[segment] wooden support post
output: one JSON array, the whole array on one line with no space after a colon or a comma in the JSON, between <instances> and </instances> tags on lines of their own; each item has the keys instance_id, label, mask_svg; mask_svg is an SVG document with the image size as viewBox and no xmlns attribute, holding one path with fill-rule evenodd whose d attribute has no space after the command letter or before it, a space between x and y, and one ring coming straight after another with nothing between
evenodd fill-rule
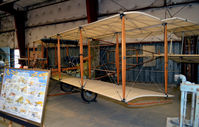
<instances>
[{"instance_id":1,"label":"wooden support post","mask_svg":"<svg viewBox=\"0 0 199 127\"><path fill-rule=\"evenodd\" d=\"M36 56L35 46L35 42L33 42L33 60L35 60Z\"/></svg>"},{"instance_id":2,"label":"wooden support post","mask_svg":"<svg viewBox=\"0 0 199 127\"><path fill-rule=\"evenodd\" d=\"M66 46L66 56L69 56L69 48L70 47Z\"/></svg>"},{"instance_id":3,"label":"wooden support post","mask_svg":"<svg viewBox=\"0 0 199 127\"><path fill-rule=\"evenodd\" d=\"M109 63L109 51L107 51L107 63Z\"/></svg>"},{"instance_id":4,"label":"wooden support post","mask_svg":"<svg viewBox=\"0 0 199 127\"><path fill-rule=\"evenodd\" d=\"M57 42L58 40L57 44L58 42L57 47L58 61L58 67L59 77L59 81L61 78L61 59L60 46L60 35L57 35Z\"/></svg>"},{"instance_id":5,"label":"wooden support post","mask_svg":"<svg viewBox=\"0 0 199 127\"><path fill-rule=\"evenodd\" d=\"M98 0L86 0L86 5L87 17L88 23L90 23L96 21L97 21L98 15Z\"/></svg>"},{"instance_id":6,"label":"wooden support post","mask_svg":"<svg viewBox=\"0 0 199 127\"><path fill-rule=\"evenodd\" d=\"M162 25L164 25L164 63L165 61L164 66L164 71L165 85L165 92L166 96L168 93L167 89L168 85L168 48L167 33L167 24L166 23Z\"/></svg>"},{"instance_id":7,"label":"wooden support post","mask_svg":"<svg viewBox=\"0 0 199 127\"><path fill-rule=\"evenodd\" d=\"M33 42L33 56L32 61L33 61L31 65L33 68L35 67L36 63L36 55L35 46L35 42Z\"/></svg>"},{"instance_id":8,"label":"wooden support post","mask_svg":"<svg viewBox=\"0 0 199 127\"><path fill-rule=\"evenodd\" d=\"M122 22L122 85L123 93L122 98L123 96L123 101L125 101L125 96L126 82L126 45L125 30L125 18L124 14L119 15L121 16Z\"/></svg>"},{"instance_id":9,"label":"wooden support post","mask_svg":"<svg viewBox=\"0 0 199 127\"><path fill-rule=\"evenodd\" d=\"M28 68L30 64L30 54L29 50L29 46L28 44L27 51L28 63Z\"/></svg>"},{"instance_id":10,"label":"wooden support post","mask_svg":"<svg viewBox=\"0 0 199 127\"><path fill-rule=\"evenodd\" d=\"M10 121L8 127L12 127L12 121Z\"/></svg>"},{"instance_id":11,"label":"wooden support post","mask_svg":"<svg viewBox=\"0 0 199 127\"><path fill-rule=\"evenodd\" d=\"M181 54L183 54L184 41L184 32L182 32L182 43L181 50Z\"/></svg>"},{"instance_id":12,"label":"wooden support post","mask_svg":"<svg viewBox=\"0 0 199 127\"><path fill-rule=\"evenodd\" d=\"M80 26L79 30L80 34L80 41L79 39L80 45L80 66L81 80L81 87L83 87L83 70L84 72L83 67L84 69L83 64L83 42L82 33L82 29Z\"/></svg>"},{"instance_id":13,"label":"wooden support post","mask_svg":"<svg viewBox=\"0 0 199 127\"><path fill-rule=\"evenodd\" d=\"M42 41L41 44L41 58L44 58L44 45Z\"/></svg>"},{"instance_id":14,"label":"wooden support post","mask_svg":"<svg viewBox=\"0 0 199 127\"><path fill-rule=\"evenodd\" d=\"M117 72L117 83L119 86L119 67L120 69L119 60L119 41L118 32L116 35L116 43L115 56L115 64Z\"/></svg>"},{"instance_id":15,"label":"wooden support post","mask_svg":"<svg viewBox=\"0 0 199 127\"><path fill-rule=\"evenodd\" d=\"M41 44L41 58L44 58L44 45L42 41ZM42 67L44 70L45 65L45 61L42 60L41 64L42 62Z\"/></svg>"},{"instance_id":16,"label":"wooden support post","mask_svg":"<svg viewBox=\"0 0 199 127\"><path fill-rule=\"evenodd\" d=\"M46 43L46 63L48 66L48 45Z\"/></svg>"},{"instance_id":17,"label":"wooden support post","mask_svg":"<svg viewBox=\"0 0 199 127\"><path fill-rule=\"evenodd\" d=\"M58 61L57 54L57 47L55 43L55 66L57 66L57 59Z\"/></svg>"},{"instance_id":18,"label":"wooden support post","mask_svg":"<svg viewBox=\"0 0 199 127\"><path fill-rule=\"evenodd\" d=\"M90 44L90 40L88 40L88 67L89 71L88 69L89 73L89 79L91 79L91 53Z\"/></svg>"},{"instance_id":19,"label":"wooden support post","mask_svg":"<svg viewBox=\"0 0 199 127\"><path fill-rule=\"evenodd\" d=\"M138 56L139 54L137 49L136 52L136 59L137 65L139 61L138 60Z\"/></svg>"}]
</instances>

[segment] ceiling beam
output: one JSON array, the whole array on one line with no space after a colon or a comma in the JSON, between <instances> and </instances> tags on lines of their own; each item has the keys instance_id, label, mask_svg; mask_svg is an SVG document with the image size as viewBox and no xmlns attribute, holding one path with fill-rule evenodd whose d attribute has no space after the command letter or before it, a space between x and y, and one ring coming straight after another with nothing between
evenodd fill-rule
<instances>
[{"instance_id":1,"label":"ceiling beam","mask_svg":"<svg viewBox=\"0 0 199 127\"><path fill-rule=\"evenodd\" d=\"M97 21L98 15L98 0L86 0L86 4L87 16L88 23L90 23L96 21Z\"/></svg>"},{"instance_id":2,"label":"ceiling beam","mask_svg":"<svg viewBox=\"0 0 199 127\"><path fill-rule=\"evenodd\" d=\"M0 10L11 14L12 15L13 15L18 12L14 9L14 2L10 2L10 3L0 5Z\"/></svg>"},{"instance_id":3,"label":"ceiling beam","mask_svg":"<svg viewBox=\"0 0 199 127\"><path fill-rule=\"evenodd\" d=\"M19 1L20 0L9 0L3 1L5 0L0 0L0 6L1 6L12 3Z\"/></svg>"}]
</instances>

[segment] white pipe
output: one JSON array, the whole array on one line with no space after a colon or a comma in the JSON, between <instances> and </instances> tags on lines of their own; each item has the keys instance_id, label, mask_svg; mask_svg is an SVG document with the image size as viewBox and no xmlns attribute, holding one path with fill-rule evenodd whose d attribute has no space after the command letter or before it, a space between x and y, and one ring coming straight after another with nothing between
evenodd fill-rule
<instances>
[{"instance_id":1,"label":"white pipe","mask_svg":"<svg viewBox=\"0 0 199 127\"><path fill-rule=\"evenodd\" d=\"M175 82L176 81L180 78L181 79L183 84L194 84L196 83L192 83L188 81L187 81L185 76L181 74L176 74L174 77Z\"/></svg>"},{"instance_id":2,"label":"white pipe","mask_svg":"<svg viewBox=\"0 0 199 127\"><path fill-rule=\"evenodd\" d=\"M177 81L179 77L182 81L183 82L187 81L186 80L186 77L184 75L180 74L176 74L174 78L176 82Z\"/></svg>"}]
</instances>

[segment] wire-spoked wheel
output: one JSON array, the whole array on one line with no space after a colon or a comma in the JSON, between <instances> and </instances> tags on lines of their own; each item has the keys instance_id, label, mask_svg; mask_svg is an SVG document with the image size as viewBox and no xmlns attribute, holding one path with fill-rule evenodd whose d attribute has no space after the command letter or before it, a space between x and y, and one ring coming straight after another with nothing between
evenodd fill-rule
<instances>
[{"instance_id":1,"label":"wire-spoked wheel","mask_svg":"<svg viewBox=\"0 0 199 127\"><path fill-rule=\"evenodd\" d=\"M63 83L60 84L60 89L65 92L72 92L74 87L70 85Z\"/></svg>"},{"instance_id":2,"label":"wire-spoked wheel","mask_svg":"<svg viewBox=\"0 0 199 127\"><path fill-rule=\"evenodd\" d=\"M95 102L97 97L97 94L90 91L89 91L82 89L81 92L81 97L84 101L89 103L90 102Z\"/></svg>"}]
</instances>

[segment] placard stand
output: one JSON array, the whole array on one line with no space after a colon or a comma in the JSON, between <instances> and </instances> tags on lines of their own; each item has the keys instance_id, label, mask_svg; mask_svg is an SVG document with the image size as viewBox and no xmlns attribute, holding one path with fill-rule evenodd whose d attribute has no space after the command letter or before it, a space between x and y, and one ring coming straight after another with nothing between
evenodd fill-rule
<instances>
[{"instance_id":1,"label":"placard stand","mask_svg":"<svg viewBox=\"0 0 199 127\"><path fill-rule=\"evenodd\" d=\"M8 127L13 127L13 121L12 120L9 120L9 123L6 123L6 119L4 117L2 117L2 122L4 122L5 124L8 124ZM44 123L40 127L46 127ZM21 125L21 127L25 127L24 125ZM19 124L18 122L17 124ZM38 127L39 127L39 126Z\"/></svg>"},{"instance_id":2,"label":"placard stand","mask_svg":"<svg viewBox=\"0 0 199 127\"><path fill-rule=\"evenodd\" d=\"M33 69L35 70L27 69L5 68L4 70L4 74L2 82L2 86L0 98L0 115L8 126L8 127L12 127L14 122L24 127L45 127L43 120L45 105L47 94L50 75L50 71L48 70L40 70ZM10 122L6 122L5 120L6 119Z\"/></svg>"}]
</instances>

